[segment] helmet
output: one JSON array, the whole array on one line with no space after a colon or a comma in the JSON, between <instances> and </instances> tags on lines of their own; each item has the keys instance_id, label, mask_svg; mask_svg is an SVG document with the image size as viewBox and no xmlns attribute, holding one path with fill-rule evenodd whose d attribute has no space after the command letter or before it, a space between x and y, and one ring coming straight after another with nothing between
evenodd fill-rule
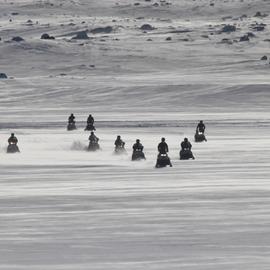
<instances>
[{"instance_id":1,"label":"helmet","mask_svg":"<svg viewBox=\"0 0 270 270\"><path fill-rule=\"evenodd\" d=\"M136 139L136 143L140 143L140 140L138 139Z\"/></svg>"},{"instance_id":2,"label":"helmet","mask_svg":"<svg viewBox=\"0 0 270 270\"><path fill-rule=\"evenodd\" d=\"M184 141L187 142L189 140L186 138L184 138Z\"/></svg>"},{"instance_id":3,"label":"helmet","mask_svg":"<svg viewBox=\"0 0 270 270\"><path fill-rule=\"evenodd\" d=\"M165 142L165 138L164 137L160 139L162 140L160 141Z\"/></svg>"}]
</instances>

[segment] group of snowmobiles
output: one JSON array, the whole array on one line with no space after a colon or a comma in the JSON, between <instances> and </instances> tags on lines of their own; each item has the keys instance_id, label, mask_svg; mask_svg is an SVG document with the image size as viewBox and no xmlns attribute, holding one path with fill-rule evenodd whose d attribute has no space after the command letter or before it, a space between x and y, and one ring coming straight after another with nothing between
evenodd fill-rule
<instances>
[{"instance_id":1,"label":"group of snowmobiles","mask_svg":"<svg viewBox=\"0 0 270 270\"><path fill-rule=\"evenodd\" d=\"M84 130L87 131L92 131L96 130L94 124L94 119L92 115L90 113L87 119L87 124ZM69 116L68 121L67 130L69 131L76 130L77 128L76 126L75 117L73 113Z\"/></svg>"},{"instance_id":2,"label":"group of snowmobiles","mask_svg":"<svg viewBox=\"0 0 270 270\"><path fill-rule=\"evenodd\" d=\"M165 138L162 138L158 146L158 152L159 152L157 157L156 168L164 167L168 166L172 167L172 164L168 154L169 151L167 143L165 142ZM96 151L101 149L99 143L99 138L93 133L96 129L94 125L94 117L90 114L87 120L87 124L85 130L91 132L89 138L89 144L86 151ZM180 160L195 159L193 154L191 150L192 146L186 137L181 144L181 149L179 154ZM143 151L144 148L139 139L138 138L133 146L133 151L131 159L133 161L142 160L146 159L145 155ZM205 131L205 126L203 122L204 121L200 121L196 128L196 132L194 136L195 142L200 142L207 141L204 133ZM118 155L127 154L125 147L125 142L122 140L120 135L118 135L115 144L114 154ZM68 123L67 130L72 130L76 129L75 117L72 113L68 119Z\"/></svg>"},{"instance_id":3,"label":"group of snowmobiles","mask_svg":"<svg viewBox=\"0 0 270 270\"><path fill-rule=\"evenodd\" d=\"M156 168L164 167L168 166L172 167L171 161L168 155L169 149L167 143L165 142L165 138L162 138L158 146L158 152L156 164ZM96 129L94 125L94 117L90 114L87 119L87 124L85 128L86 131L90 131L89 144L86 150L93 152L101 149L99 143L99 138L93 133ZM193 154L191 150L192 146L186 137L181 144L181 149L179 154L180 160L195 159ZM145 155L143 151L144 147L138 138L132 147L133 151L131 159L133 161L144 160L146 159ZM196 128L196 132L194 138L195 142L200 142L207 141L204 133L205 131L205 126L203 122L204 121L200 121ZM18 141L13 132L8 140L7 153L15 153L20 152L18 145ZM114 154L118 155L127 154L125 147L125 142L122 140L120 135L118 135L115 141L115 145ZM67 131L76 130L75 116L72 113L68 119Z\"/></svg>"}]
</instances>

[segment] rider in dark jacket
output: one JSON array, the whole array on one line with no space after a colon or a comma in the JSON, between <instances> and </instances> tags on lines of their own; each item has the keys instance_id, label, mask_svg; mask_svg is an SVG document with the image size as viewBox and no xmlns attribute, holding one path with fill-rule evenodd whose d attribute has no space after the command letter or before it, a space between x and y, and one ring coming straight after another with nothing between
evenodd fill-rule
<instances>
[{"instance_id":1,"label":"rider in dark jacket","mask_svg":"<svg viewBox=\"0 0 270 270\"><path fill-rule=\"evenodd\" d=\"M158 148L159 154L165 154L170 151L169 150L167 143L165 142L165 138L162 138L160 144L159 142Z\"/></svg>"},{"instance_id":2,"label":"rider in dark jacket","mask_svg":"<svg viewBox=\"0 0 270 270\"><path fill-rule=\"evenodd\" d=\"M9 145L10 144L14 144L17 145L18 141L19 140L15 137L14 133L11 133L11 135L8 140Z\"/></svg>"},{"instance_id":3,"label":"rider in dark jacket","mask_svg":"<svg viewBox=\"0 0 270 270\"><path fill-rule=\"evenodd\" d=\"M73 114L72 112L68 119L68 122L71 123L75 123L75 116Z\"/></svg>"},{"instance_id":4,"label":"rider in dark jacket","mask_svg":"<svg viewBox=\"0 0 270 270\"><path fill-rule=\"evenodd\" d=\"M169 149L167 143L165 142L165 138L161 138L161 141L158 146L158 150L159 152L156 166L157 168L158 164L157 166L159 158L161 158L161 155L166 154L166 156L169 151ZM172 164L168 156L167 156L169 163L170 167L172 167Z\"/></svg>"},{"instance_id":5,"label":"rider in dark jacket","mask_svg":"<svg viewBox=\"0 0 270 270\"><path fill-rule=\"evenodd\" d=\"M116 140L115 143L115 147L118 148L124 147L125 143L126 142L123 142L120 135L118 135Z\"/></svg>"},{"instance_id":6,"label":"rider in dark jacket","mask_svg":"<svg viewBox=\"0 0 270 270\"><path fill-rule=\"evenodd\" d=\"M92 115L90 113L87 119L87 124L89 125L93 125L94 123L94 119Z\"/></svg>"},{"instance_id":7,"label":"rider in dark jacket","mask_svg":"<svg viewBox=\"0 0 270 270\"><path fill-rule=\"evenodd\" d=\"M97 143L99 140L100 139L96 136L95 136L94 132L91 132L90 137L89 135L89 139L90 143Z\"/></svg>"},{"instance_id":8,"label":"rider in dark jacket","mask_svg":"<svg viewBox=\"0 0 270 270\"><path fill-rule=\"evenodd\" d=\"M137 139L135 144L133 146L133 151L143 151L144 146L141 144L139 139Z\"/></svg>"},{"instance_id":9,"label":"rider in dark jacket","mask_svg":"<svg viewBox=\"0 0 270 270\"><path fill-rule=\"evenodd\" d=\"M184 140L181 144L181 148L182 150L180 151L190 151L190 152L192 159L195 159L191 150L192 146L190 142L189 142L187 138L184 138Z\"/></svg>"},{"instance_id":10,"label":"rider in dark jacket","mask_svg":"<svg viewBox=\"0 0 270 270\"><path fill-rule=\"evenodd\" d=\"M184 138L184 140L181 144L182 151L183 150L191 150L192 146L190 142L189 142L187 138Z\"/></svg>"},{"instance_id":11,"label":"rider in dark jacket","mask_svg":"<svg viewBox=\"0 0 270 270\"><path fill-rule=\"evenodd\" d=\"M202 120L198 123L196 130L198 132L204 133L205 129L205 126Z\"/></svg>"}]
</instances>

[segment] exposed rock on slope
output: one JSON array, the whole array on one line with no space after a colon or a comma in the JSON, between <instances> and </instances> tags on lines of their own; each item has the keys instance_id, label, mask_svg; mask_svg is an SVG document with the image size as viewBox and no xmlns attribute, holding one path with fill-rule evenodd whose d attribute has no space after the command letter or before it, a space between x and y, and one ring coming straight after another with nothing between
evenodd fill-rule
<instances>
[{"instance_id":1,"label":"exposed rock on slope","mask_svg":"<svg viewBox=\"0 0 270 270\"><path fill-rule=\"evenodd\" d=\"M89 39L89 36L87 35L87 31L81 31L77 33L75 37L71 38L74 39Z\"/></svg>"},{"instance_id":2,"label":"exposed rock on slope","mask_svg":"<svg viewBox=\"0 0 270 270\"><path fill-rule=\"evenodd\" d=\"M12 40L13 41L17 42L21 42L25 40L21 37L19 36L15 36L17 37L13 37Z\"/></svg>"},{"instance_id":3,"label":"exposed rock on slope","mask_svg":"<svg viewBox=\"0 0 270 270\"><path fill-rule=\"evenodd\" d=\"M6 74L4 73L0 73L0 79L7 79L8 78Z\"/></svg>"},{"instance_id":4,"label":"exposed rock on slope","mask_svg":"<svg viewBox=\"0 0 270 270\"><path fill-rule=\"evenodd\" d=\"M41 39L53 40L56 38L53 36L48 35L50 34L45 33L41 35Z\"/></svg>"},{"instance_id":5,"label":"exposed rock on slope","mask_svg":"<svg viewBox=\"0 0 270 270\"><path fill-rule=\"evenodd\" d=\"M105 27L101 27L95 28L90 31L92 34L105 33L110 33L114 30L113 29L111 26L107 26Z\"/></svg>"}]
</instances>

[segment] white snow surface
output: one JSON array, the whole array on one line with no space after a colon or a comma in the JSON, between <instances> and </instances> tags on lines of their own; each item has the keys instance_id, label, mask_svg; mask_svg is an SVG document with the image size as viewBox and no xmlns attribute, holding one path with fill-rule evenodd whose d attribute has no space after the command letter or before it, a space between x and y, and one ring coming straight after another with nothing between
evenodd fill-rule
<instances>
[{"instance_id":1,"label":"white snow surface","mask_svg":"<svg viewBox=\"0 0 270 270\"><path fill-rule=\"evenodd\" d=\"M169 1L115 0L49 0L45 1L15 0L2 0L0 12L0 72L8 74L8 79L0 79L0 270L156 270L233 270L268 270L270 263L270 115L269 111L270 95L269 60L261 61L263 55L270 56L270 4L268 0L173 0ZM86 152L89 133L83 130L89 112L95 117L97 132L102 150L95 153ZM169 145L173 168L155 169L157 145L164 135ZM138 137L145 146L146 161L131 163L131 147ZM195 160L179 161L180 142L187 136L192 143ZM193 143L195 127L200 119L205 120L207 143ZM21 154L6 154L7 140L11 132L17 133ZM122 135L128 154L123 156L113 155L113 144L117 135ZM78 130L69 132L65 131L69 113L75 113ZM113 32L93 34L91 30L112 25ZM88 31L89 40L72 39L79 31ZM225 24L236 25L236 32L220 33ZM240 37L250 32L256 35L248 41L239 43ZM140 27L147 22L156 29L143 32ZM43 32L54 36L56 40L40 40ZM262 23L266 26L262 32L252 29ZM25 40L21 42L10 41L14 36L20 36ZM253 17L258 11L267 16Z\"/></svg>"}]
</instances>

